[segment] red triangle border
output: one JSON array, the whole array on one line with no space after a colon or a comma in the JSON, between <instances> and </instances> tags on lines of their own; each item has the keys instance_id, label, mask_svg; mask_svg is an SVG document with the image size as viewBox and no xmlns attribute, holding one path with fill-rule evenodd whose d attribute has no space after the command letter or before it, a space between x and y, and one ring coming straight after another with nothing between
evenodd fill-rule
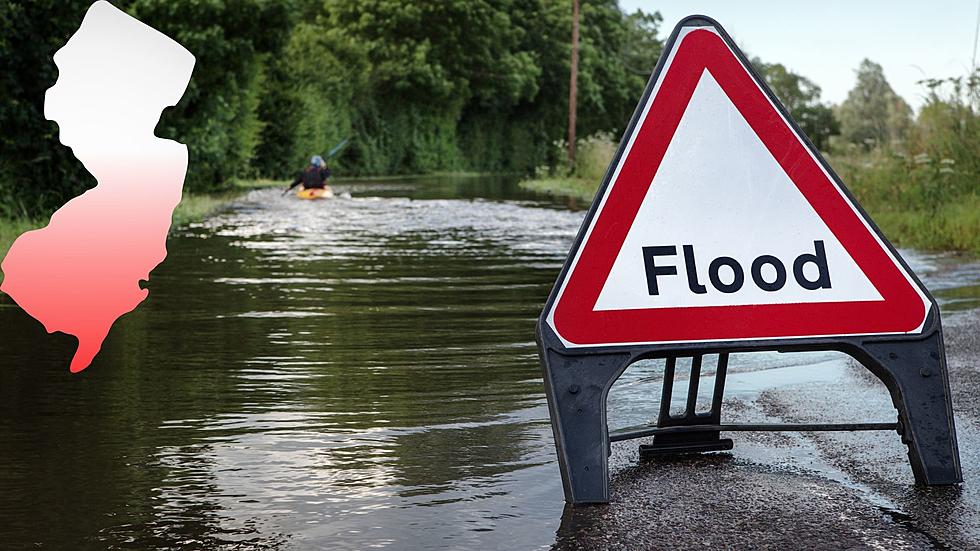
<instances>
[{"instance_id":1,"label":"red triangle border","mask_svg":"<svg viewBox=\"0 0 980 551\"><path fill-rule=\"evenodd\" d=\"M581 253L570 271L552 310L551 326L565 342L574 346L590 346L818 337L827 336L910 333L922 328L928 304L860 215L823 169L719 34L702 28L680 37L670 64L614 183L607 186L605 202L581 246ZM882 301L868 301L610 310L592 310L704 70L709 71L779 164L883 297Z\"/></svg>"}]
</instances>

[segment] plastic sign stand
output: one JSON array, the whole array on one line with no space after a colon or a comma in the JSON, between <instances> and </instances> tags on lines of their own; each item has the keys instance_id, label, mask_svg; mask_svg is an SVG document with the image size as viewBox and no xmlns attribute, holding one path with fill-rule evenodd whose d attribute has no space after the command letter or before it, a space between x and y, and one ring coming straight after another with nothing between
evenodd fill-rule
<instances>
[{"instance_id":1,"label":"plastic sign stand","mask_svg":"<svg viewBox=\"0 0 980 551\"><path fill-rule=\"evenodd\" d=\"M538 343L566 497L572 504L605 502L609 500L606 401L610 386L633 361L666 357L671 378L664 381L667 400L676 358L694 356L698 371L704 354L752 351L839 350L857 359L886 384L900 417L896 427L907 446L916 482L947 485L961 480L938 306L894 248L888 243L720 25L705 16L690 16L675 27L575 241L538 322ZM718 440L720 413L722 380L709 416L692 415L674 424L661 413L660 431L696 431L687 452L731 448L730 441ZM699 373L692 370L692 391ZM677 434L654 436L665 441Z\"/></svg>"}]
</instances>

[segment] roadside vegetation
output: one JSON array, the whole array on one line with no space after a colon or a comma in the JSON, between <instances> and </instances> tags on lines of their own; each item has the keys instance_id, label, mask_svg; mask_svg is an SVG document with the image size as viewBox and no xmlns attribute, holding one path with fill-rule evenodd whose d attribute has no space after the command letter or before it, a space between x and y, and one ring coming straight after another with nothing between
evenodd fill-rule
<instances>
[{"instance_id":1,"label":"roadside vegetation","mask_svg":"<svg viewBox=\"0 0 980 551\"><path fill-rule=\"evenodd\" d=\"M0 258L5 257L8 251L10 246L17 237L23 233L41 227L45 223L39 220L24 218L8 219L0 218ZM0 275L0 281L2 281L2 275Z\"/></svg>"},{"instance_id":2,"label":"roadside vegetation","mask_svg":"<svg viewBox=\"0 0 980 551\"><path fill-rule=\"evenodd\" d=\"M831 107L819 103L820 87L778 65L768 65L754 58L753 62L844 182L890 240L898 246L934 250L951 250L980 254L980 71L968 77L927 80L922 82L926 100L918 115L891 89L879 65L866 60L857 70L857 84L842 105ZM520 184L530 190L591 200L618 145L618 139L609 134L597 134L579 142L579 153L572 166L563 161L537 168L535 175ZM554 148L564 150L565 145L556 141Z\"/></svg>"},{"instance_id":3,"label":"roadside vegetation","mask_svg":"<svg viewBox=\"0 0 980 551\"><path fill-rule=\"evenodd\" d=\"M165 112L156 133L187 144L191 155L186 187L191 194L227 190L237 178L289 178L315 154L323 154L346 137L351 142L330 164L338 176L394 175L460 171L530 173L537 165L552 163L550 142L566 134L571 15L568 0L451 0L436 2L351 2L347 0L181 0L119 0L112 3L180 42L198 59L189 88L177 106ZM17 218L45 216L96 183L59 141L57 125L43 117L44 92L58 79L52 56L76 29L92 0L43 0L20 2L0 0L0 127L0 217ZM579 128L585 136L600 131L620 132L660 52L659 15L623 14L616 0L591 0L583 5L579 73Z\"/></svg>"},{"instance_id":4,"label":"roadside vegetation","mask_svg":"<svg viewBox=\"0 0 980 551\"><path fill-rule=\"evenodd\" d=\"M551 141L565 134L572 14L567 0L452 0L436 2L351 2L347 0L181 0L113 0L113 4L179 41L198 59L191 84L178 105L164 113L156 134L188 144L190 159L184 201L174 216L178 224L212 211L237 190L235 182L288 179L315 154L322 154L347 137L350 145L329 163L339 177L475 172L531 173L536 166L553 163ZM96 183L58 138L58 126L43 116L44 93L59 76L52 57L76 29L92 0L40 0L25 2L0 1L0 157L0 248L24 229L42 225L54 210ZM615 0L592 0L582 6L579 76L579 127L583 133L620 132L660 52L659 15L624 14Z\"/></svg>"},{"instance_id":5,"label":"roadside vegetation","mask_svg":"<svg viewBox=\"0 0 980 551\"><path fill-rule=\"evenodd\" d=\"M236 199L242 196L245 190L236 190L223 192L207 193L184 193L181 202L175 210L173 216L172 228L176 228L200 221L217 212Z\"/></svg>"},{"instance_id":6,"label":"roadside vegetation","mask_svg":"<svg viewBox=\"0 0 980 551\"><path fill-rule=\"evenodd\" d=\"M232 185L232 189L216 192L206 193L184 192L180 205L174 210L172 227L177 228L202 220L226 207L230 203L253 189L286 185L284 181L265 179L255 179L251 180L236 180ZM10 218L0 217L0 259L4 258L10 247L18 236L25 232L42 227L47 224L48 218L30 218L20 217ZM2 273L0 273L0 282L2 282Z\"/></svg>"},{"instance_id":7,"label":"roadside vegetation","mask_svg":"<svg viewBox=\"0 0 980 551\"><path fill-rule=\"evenodd\" d=\"M570 166L561 140L567 133L572 14L568 0L449 0L441 2L350 2L346 0L182 0L118 0L114 4L181 42L198 58L194 76L180 104L164 113L156 134L188 144L190 156L184 203L174 216L178 223L207 214L240 191L242 181L269 182L290 178L314 154L322 154L347 137L350 143L330 164L339 177L478 172L525 174L527 188L591 199L662 47L659 14L623 13L615 0L582 2L577 89L577 157ZM753 63L891 238L906 246L980 251L977 227L977 177L980 172L976 78L925 82L930 99L917 116L889 87L878 66L868 61L858 69L858 83L848 100L833 108L820 100L820 87L781 65L754 59ZM58 79L52 56L76 29L91 0L0 1L0 161L0 248L22 228L34 227L69 200L96 183L58 139L58 126L43 117L44 92Z\"/></svg>"},{"instance_id":8,"label":"roadside vegetation","mask_svg":"<svg viewBox=\"0 0 980 551\"><path fill-rule=\"evenodd\" d=\"M574 163L569 167L569 163L565 160L556 165L538 167L533 177L522 181L520 185L527 189L538 192L571 197L587 201L593 198L609 164L618 147L618 140L611 133L598 133L578 141ZM567 142L559 141L552 145L559 152L567 151Z\"/></svg>"}]
</instances>

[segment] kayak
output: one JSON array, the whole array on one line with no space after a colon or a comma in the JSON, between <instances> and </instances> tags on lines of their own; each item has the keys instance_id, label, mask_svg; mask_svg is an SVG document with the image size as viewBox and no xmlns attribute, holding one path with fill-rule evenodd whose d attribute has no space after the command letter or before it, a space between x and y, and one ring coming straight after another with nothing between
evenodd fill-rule
<instances>
[{"instance_id":1,"label":"kayak","mask_svg":"<svg viewBox=\"0 0 980 551\"><path fill-rule=\"evenodd\" d=\"M329 198L333 197L333 192L328 188L313 188L307 189L302 187L297 191L296 196L301 199L311 200L325 198Z\"/></svg>"}]
</instances>

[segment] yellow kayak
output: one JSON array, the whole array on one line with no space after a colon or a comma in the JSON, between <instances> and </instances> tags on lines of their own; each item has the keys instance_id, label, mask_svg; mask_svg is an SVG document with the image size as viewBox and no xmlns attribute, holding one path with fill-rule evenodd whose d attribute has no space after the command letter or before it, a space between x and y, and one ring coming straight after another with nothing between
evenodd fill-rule
<instances>
[{"instance_id":1,"label":"yellow kayak","mask_svg":"<svg viewBox=\"0 0 980 551\"><path fill-rule=\"evenodd\" d=\"M310 200L333 197L333 192L328 187L322 188L312 188L308 189L301 187L296 194L297 198Z\"/></svg>"}]
</instances>

